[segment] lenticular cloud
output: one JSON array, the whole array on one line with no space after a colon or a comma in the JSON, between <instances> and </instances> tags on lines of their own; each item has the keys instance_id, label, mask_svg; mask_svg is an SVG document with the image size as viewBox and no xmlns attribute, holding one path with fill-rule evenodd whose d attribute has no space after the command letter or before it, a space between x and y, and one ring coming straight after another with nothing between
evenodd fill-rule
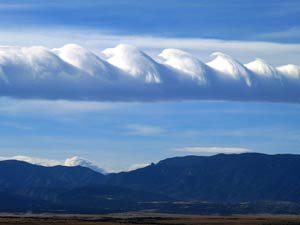
<instances>
[{"instance_id":1,"label":"lenticular cloud","mask_svg":"<svg viewBox=\"0 0 300 225\"><path fill-rule=\"evenodd\" d=\"M82 47L74 44L69 44L60 48L50 49L38 46L26 48L14 47L0 47L0 95L8 97L83 100L116 101L148 101L197 99L220 100L300 102L300 66L288 64L276 68L259 58L245 65L230 56L219 52L211 54L212 60L206 63L202 62L195 56L178 49L165 49L158 56L159 60L155 60L148 55L133 46L121 44L113 48L109 48L102 51L102 58Z\"/></svg>"}]
</instances>

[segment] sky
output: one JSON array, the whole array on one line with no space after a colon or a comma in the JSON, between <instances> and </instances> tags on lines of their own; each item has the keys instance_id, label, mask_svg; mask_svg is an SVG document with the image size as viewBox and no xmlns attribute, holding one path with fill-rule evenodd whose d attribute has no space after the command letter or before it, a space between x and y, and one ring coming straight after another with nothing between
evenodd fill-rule
<instances>
[{"instance_id":1,"label":"sky","mask_svg":"<svg viewBox=\"0 0 300 225\"><path fill-rule=\"evenodd\" d=\"M291 88L295 82L288 83L287 89L271 85L269 97L266 102L260 94L250 98L239 98L239 89L231 95L225 96L229 89L222 84L220 89L214 89L209 99L192 99L180 94L168 99L165 94L154 96L153 92L131 92L132 86L122 92L114 91L115 99L91 97L93 93L86 94L92 87L85 83L78 83L86 88L75 98L71 89L71 94L61 95L62 91L58 83L47 86L43 83L37 83L39 88L31 96L27 94L36 87L30 85L20 92L19 79L9 80L16 89L1 92L0 105L0 157L11 157L19 155L63 161L68 157L76 156L91 160L100 167L108 171L116 171L133 169L169 157L187 155L209 155L222 152L228 153L259 152L272 154L279 153L300 153L299 85ZM17 46L21 47L44 46L48 48L47 53L56 49L70 43L77 44L103 58L103 50L122 43L136 46L139 50L136 54L140 57L140 51L144 51L147 55L145 65L154 62L162 62L158 55L166 48L181 49L192 54L189 59L197 58L206 63L212 59L211 53L218 51L228 54L242 64L248 63L256 58L262 58L275 68L287 64L300 65L300 1L258 1L244 2L231 0L227 1L171 0L160 1L138 0L126 0L104 1L99 0L71 1L3 0L0 4L0 43L5 56L13 52L12 59L21 50L13 50L9 52L2 46ZM191 88L184 83L175 93ZM144 58L135 61L135 55L128 65L143 62ZM12 65L6 75L16 71L15 60ZM24 53L35 55L41 51L31 49ZM124 94L131 93L128 98L132 101L121 98ZM265 80L256 92L266 87ZM41 72L46 73L52 69L51 65ZM120 57L114 49L113 57ZM40 94L44 86L47 94ZM65 66L62 72L69 71L69 67ZM24 70L35 77L35 73ZM276 92L284 93L277 97ZM118 69L123 65L116 63ZM147 96L147 101L140 97ZM108 62L114 61L109 57Z\"/></svg>"}]
</instances>

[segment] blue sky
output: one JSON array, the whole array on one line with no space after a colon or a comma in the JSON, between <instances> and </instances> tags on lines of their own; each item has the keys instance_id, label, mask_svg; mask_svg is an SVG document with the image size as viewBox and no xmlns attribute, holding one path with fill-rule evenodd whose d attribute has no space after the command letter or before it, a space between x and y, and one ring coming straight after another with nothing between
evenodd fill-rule
<instances>
[{"instance_id":1,"label":"blue sky","mask_svg":"<svg viewBox=\"0 0 300 225\"><path fill-rule=\"evenodd\" d=\"M220 147L245 148L251 151L269 153L299 153L299 126L300 122L299 115L300 106L297 104L225 102L192 101L178 102L143 103L115 103L49 102L34 100L30 101L3 99L1 106L1 127L0 131L1 141L1 156L26 155L42 158L63 159L75 155L96 161L100 165L110 170L120 170L128 168L131 164L155 162L164 158L178 155L197 154L192 152L179 152L175 149L187 147ZM199 155L209 155L200 151Z\"/></svg>"},{"instance_id":2,"label":"blue sky","mask_svg":"<svg viewBox=\"0 0 300 225\"><path fill-rule=\"evenodd\" d=\"M39 99L31 100L14 99L3 97L0 101L0 156L26 155L40 158L63 159L75 155L93 160L98 164L108 170L128 169L131 165L155 162L167 157L190 154L213 154L189 152L185 148L221 148L243 149L251 151L269 153L300 153L300 104L218 101L197 101L123 102L55 101ZM170 43L175 47L190 50L205 61L210 53L219 50L226 51L246 62L256 57L263 57L276 66L290 62L299 65L300 59L300 1L244 1L182 1L177 0L151 1L146 0L82 1L71 1L3 0L0 4L0 45L18 45L22 46L43 45L50 47L59 47L64 44L74 42L95 51L104 47L111 47L119 42L134 43L143 49L154 55ZM249 49L249 43L259 47Z\"/></svg>"},{"instance_id":3,"label":"blue sky","mask_svg":"<svg viewBox=\"0 0 300 225\"><path fill-rule=\"evenodd\" d=\"M162 1L136 0L116 0L112 1L96 0L81 1L77 0L67 0L63 1L55 0L44 1L32 0L25 1L19 0L2 0L0 6L1 15L0 17L1 25L9 27L28 26L62 26L100 29L119 34L145 34L154 36L183 37L193 37L242 40L276 40L282 42L299 42L299 1L295 0L279 1L280 0L262 1L256 0L249 2L243 2L236 0L220 1L198 0L166 0ZM281 33L286 38L280 38Z\"/></svg>"}]
</instances>

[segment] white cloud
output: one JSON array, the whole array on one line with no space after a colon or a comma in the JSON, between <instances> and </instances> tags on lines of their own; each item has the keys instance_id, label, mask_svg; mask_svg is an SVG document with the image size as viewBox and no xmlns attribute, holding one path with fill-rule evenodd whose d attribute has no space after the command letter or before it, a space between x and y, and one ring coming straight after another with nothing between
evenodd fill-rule
<instances>
[{"instance_id":1,"label":"white cloud","mask_svg":"<svg viewBox=\"0 0 300 225\"><path fill-rule=\"evenodd\" d=\"M133 164L129 166L129 168L125 171L130 171L146 167L150 165L149 163L136 163L138 164Z\"/></svg>"},{"instance_id":2,"label":"white cloud","mask_svg":"<svg viewBox=\"0 0 300 225\"><path fill-rule=\"evenodd\" d=\"M235 147L185 147L181 148L177 148L172 150L178 152L193 153L238 153L251 152L251 150L247 148Z\"/></svg>"},{"instance_id":3,"label":"white cloud","mask_svg":"<svg viewBox=\"0 0 300 225\"><path fill-rule=\"evenodd\" d=\"M98 112L107 110L112 109L120 105L121 104L90 101L80 101L58 100L52 100L32 99L28 99L24 100L18 99L6 98L2 97L4 98L0 98L0 112L5 113L13 114L28 113L32 114L36 113L43 114L70 114L79 113Z\"/></svg>"},{"instance_id":4,"label":"white cloud","mask_svg":"<svg viewBox=\"0 0 300 225\"><path fill-rule=\"evenodd\" d=\"M139 124L130 124L126 126L126 130L127 129L129 130L129 134L140 135L145 135L145 136L149 135L153 135L160 134L164 132L164 129L160 127L156 126L143 125Z\"/></svg>"},{"instance_id":5,"label":"white cloud","mask_svg":"<svg viewBox=\"0 0 300 225\"><path fill-rule=\"evenodd\" d=\"M76 166L80 166L89 168L93 170L104 174L105 172L106 174L105 170L99 167L94 163L86 159L75 156L74 157L68 158L64 161L64 166L69 166L71 167Z\"/></svg>"},{"instance_id":6,"label":"white cloud","mask_svg":"<svg viewBox=\"0 0 300 225\"><path fill-rule=\"evenodd\" d=\"M61 162L57 160L44 159L40 158L28 157L29 156L16 155L18 156L8 157L0 157L0 161L7 160L15 160L22 161L37 165L48 166L46 167L61 165Z\"/></svg>"},{"instance_id":7,"label":"white cloud","mask_svg":"<svg viewBox=\"0 0 300 225\"><path fill-rule=\"evenodd\" d=\"M210 62L204 63L194 55L177 49L169 49L163 50L158 61L137 48L129 45L119 45L114 48L105 49L103 53L108 59L102 58L78 45L70 44L60 48L50 49L39 46L22 48L18 47L0 47L0 95L17 98L54 99L57 106L64 110L80 110L87 111L103 109L111 106L107 103L100 104L95 101L148 101L197 99L224 100L300 102L300 67L296 65L287 65L276 68L259 59L244 65L239 61L223 53L214 53ZM33 108L38 101L39 108L43 104L43 100L33 100L31 104ZM65 100L81 100L81 103L76 103ZM46 100L45 105L53 104Z\"/></svg>"},{"instance_id":8,"label":"white cloud","mask_svg":"<svg viewBox=\"0 0 300 225\"><path fill-rule=\"evenodd\" d=\"M18 27L18 29L12 28L1 29L0 34L0 45L21 46L25 46L40 45L52 48L70 43L77 43L101 55L100 50L105 48L114 46L120 43L124 43L137 46L139 48L147 51L150 55L155 56L163 49L168 48L178 48L190 52L205 61L207 60L207 56L212 52L224 52L237 58L241 61L245 63L255 58L263 58L272 64L277 66L289 63L298 64L300 60L300 44L286 44L273 42L251 41L228 40L214 39L188 38L172 38L148 36L120 35L113 35L105 31L92 30L48 28L46 29L37 28L31 29ZM299 28L292 28L292 31L296 30ZM283 53L286 57L281 57Z\"/></svg>"},{"instance_id":9,"label":"white cloud","mask_svg":"<svg viewBox=\"0 0 300 225\"><path fill-rule=\"evenodd\" d=\"M260 35L260 37L271 38L275 38L273 39L280 38L298 38L300 35L300 27L292 27L286 30L281 30L281 31L265 33Z\"/></svg>"},{"instance_id":10,"label":"white cloud","mask_svg":"<svg viewBox=\"0 0 300 225\"><path fill-rule=\"evenodd\" d=\"M104 173L106 173L104 169L101 168L94 163L86 159L82 158L76 156L68 158L64 161L47 159L42 158L38 158L26 156L18 155L19 156L7 157L0 157L0 161L7 160L14 160L23 161L31 164L44 166L48 167L57 166L59 165L71 167L76 166L80 166L89 168L97 172Z\"/></svg>"}]
</instances>

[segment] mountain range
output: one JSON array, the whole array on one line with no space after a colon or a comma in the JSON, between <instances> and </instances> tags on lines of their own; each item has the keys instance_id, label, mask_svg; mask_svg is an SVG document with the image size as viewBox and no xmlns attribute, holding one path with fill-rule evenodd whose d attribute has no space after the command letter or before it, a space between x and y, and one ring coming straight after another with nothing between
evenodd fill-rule
<instances>
[{"instance_id":1,"label":"mountain range","mask_svg":"<svg viewBox=\"0 0 300 225\"><path fill-rule=\"evenodd\" d=\"M213 214L218 213L224 214L241 213L291 213L296 214L300 213L300 155L283 154L277 155L269 155L257 153L245 153L241 154L220 154L212 156L190 156L170 158L134 171L106 174L105 175L87 168L78 166L72 167L59 166L45 167L14 160L0 161L0 212L44 212L67 213L105 213L135 211L147 211L177 213Z\"/></svg>"}]
</instances>

